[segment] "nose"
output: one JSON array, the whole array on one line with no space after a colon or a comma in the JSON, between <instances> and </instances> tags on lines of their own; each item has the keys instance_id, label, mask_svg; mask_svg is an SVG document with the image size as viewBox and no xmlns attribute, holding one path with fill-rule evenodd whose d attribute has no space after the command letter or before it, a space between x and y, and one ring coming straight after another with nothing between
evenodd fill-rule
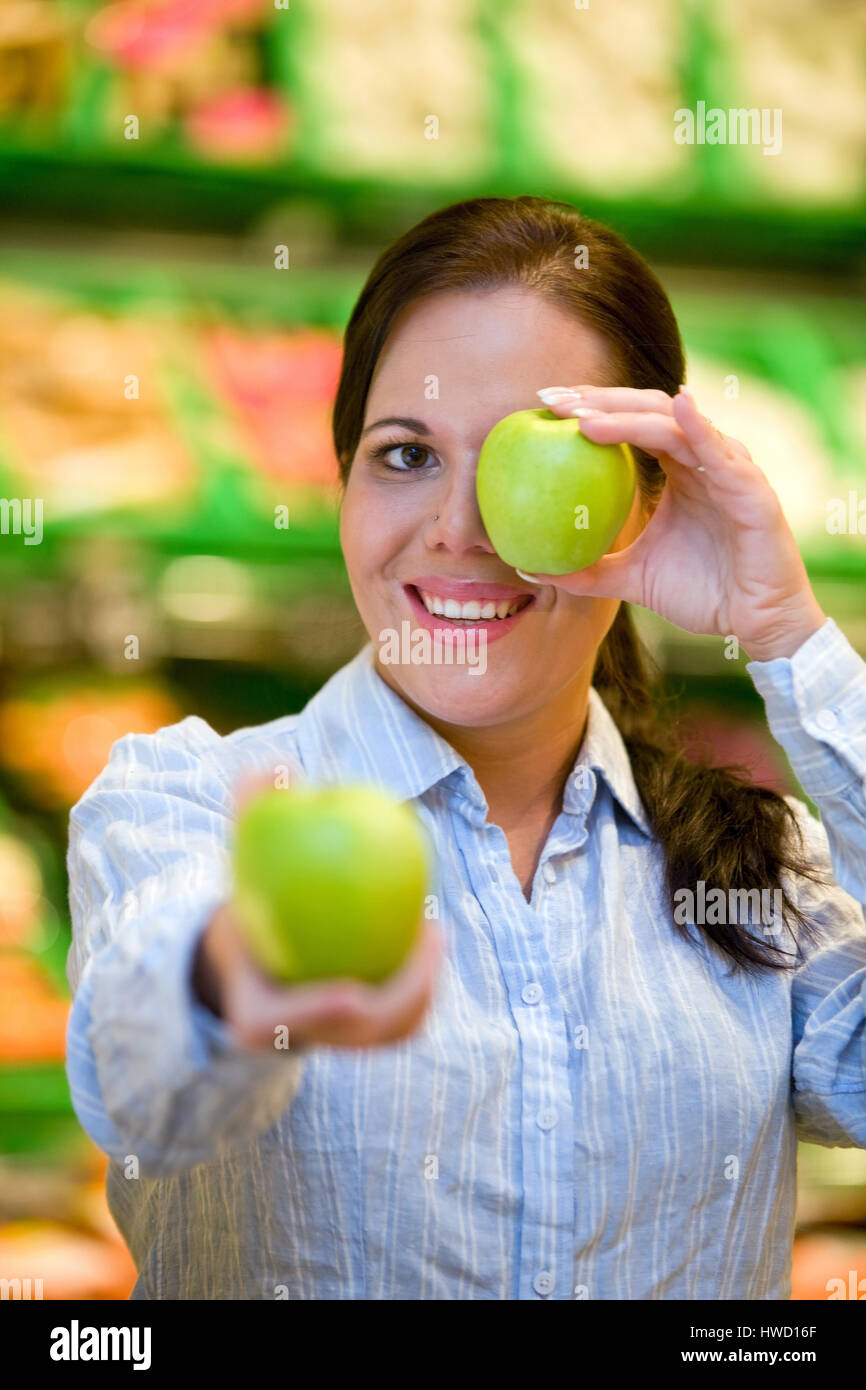
<instances>
[{"instance_id":1,"label":"nose","mask_svg":"<svg viewBox=\"0 0 866 1390\"><path fill-rule=\"evenodd\" d=\"M486 553L496 553L487 535L479 510L475 483L477 464L477 455L470 465L451 470L442 487L434 496L431 515L426 523L426 543L432 549L445 549L456 552L473 550Z\"/></svg>"}]
</instances>

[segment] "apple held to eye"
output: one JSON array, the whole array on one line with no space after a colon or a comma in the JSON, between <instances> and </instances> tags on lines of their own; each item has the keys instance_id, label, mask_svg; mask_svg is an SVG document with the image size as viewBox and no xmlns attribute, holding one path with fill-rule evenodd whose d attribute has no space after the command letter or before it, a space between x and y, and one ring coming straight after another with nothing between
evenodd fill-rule
<instances>
[{"instance_id":1,"label":"apple held to eye","mask_svg":"<svg viewBox=\"0 0 866 1390\"><path fill-rule=\"evenodd\" d=\"M430 871L430 854L421 823L410 807L374 787L359 785L315 787L303 785L284 789L267 789L243 806L238 816L234 845L234 909L249 950L268 974L287 983L336 978L355 978L376 984L400 967L419 933Z\"/></svg>"},{"instance_id":2,"label":"apple held to eye","mask_svg":"<svg viewBox=\"0 0 866 1390\"><path fill-rule=\"evenodd\" d=\"M632 452L627 444L599 445L582 434L577 420L562 418L545 409L529 409L508 414L493 427L482 444L477 468L476 487L481 516L491 543L505 563L529 573L566 574L588 567L608 551L627 520L636 490L636 471Z\"/></svg>"}]
</instances>

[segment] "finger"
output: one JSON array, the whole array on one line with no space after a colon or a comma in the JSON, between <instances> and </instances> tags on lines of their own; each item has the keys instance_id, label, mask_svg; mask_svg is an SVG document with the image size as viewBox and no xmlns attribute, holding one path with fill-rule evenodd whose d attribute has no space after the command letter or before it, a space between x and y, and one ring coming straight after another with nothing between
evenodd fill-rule
<instances>
[{"instance_id":1,"label":"finger","mask_svg":"<svg viewBox=\"0 0 866 1390\"><path fill-rule=\"evenodd\" d=\"M407 960L394 975L380 985L371 985L357 981L346 981L342 999L323 1021L328 1025L330 1037L334 1040L368 1043L400 1036L424 1013L429 1004L445 945L438 931L426 930Z\"/></svg>"},{"instance_id":2,"label":"finger","mask_svg":"<svg viewBox=\"0 0 866 1390\"><path fill-rule=\"evenodd\" d=\"M445 954L444 939L440 930L431 923L425 923L418 940L404 963L394 974L377 986L372 987L375 997L375 1006L386 1011L401 1009L407 1001L418 995L434 980L441 966Z\"/></svg>"},{"instance_id":3,"label":"finger","mask_svg":"<svg viewBox=\"0 0 866 1390\"><path fill-rule=\"evenodd\" d=\"M673 406L673 398L661 390L624 387L607 387L583 384L573 387L547 388L537 393L542 400L554 413L564 416L572 415L575 408L597 408L612 412L654 412L671 415Z\"/></svg>"},{"instance_id":4,"label":"finger","mask_svg":"<svg viewBox=\"0 0 866 1390\"><path fill-rule=\"evenodd\" d=\"M344 980L319 982L286 988L262 976L255 970L241 971L231 983L230 1025L243 1045L255 1047L272 1045L278 1031L284 1028L288 1031L289 1041L303 1042L314 1029L317 1035L327 1022L343 1020L352 1003L351 995L353 982Z\"/></svg>"},{"instance_id":5,"label":"finger","mask_svg":"<svg viewBox=\"0 0 866 1390\"><path fill-rule=\"evenodd\" d=\"M667 458L691 471L701 471L702 461L692 446L687 435L674 418L656 413L648 414L633 412L612 412L579 420L581 432L594 442L604 444L629 443L655 458L666 471ZM717 464L723 464L725 456L717 439L714 446L718 452Z\"/></svg>"},{"instance_id":6,"label":"finger","mask_svg":"<svg viewBox=\"0 0 866 1390\"><path fill-rule=\"evenodd\" d=\"M404 1010L408 1002L413 1002L426 989L438 970L444 951L444 945L440 931L432 929L432 924L426 924L405 961L393 974L380 983L372 984L362 981L346 981L344 999L345 1011L354 1013L359 1019L364 1016L373 1017L385 1023Z\"/></svg>"},{"instance_id":7,"label":"finger","mask_svg":"<svg viewBox=\"0 0 866 1390\"><path fill-rule=\"evenodd\" d=\"M756 467L744 446L737 441L729 438L714 426L711 420L700 412L690 391L682 387L674 402L674 417L698 463L699 470L719 474L734 467L745 465Z\"/></svg>"},{"instance_id":8,"label":"finger","mask_svg":"<svg viewBox=\"0 0 866 1390\"><path fill-rule=\"evenodd\" d=\"M405 963L381 985L371 985L357 979L342 978L291 987L291 993L272 988L268 991L267 1010L268 1018L277 1018L299 1037L313 1030L318 1038L326 1028L330 1040L353 1037L358 1040L369 1040L401 1029L408 1018L426 1008L444 948L440 931L424 930ZM263 999L245 999L245 1012L261 1014Z\"/></svg>"}]
</instances>

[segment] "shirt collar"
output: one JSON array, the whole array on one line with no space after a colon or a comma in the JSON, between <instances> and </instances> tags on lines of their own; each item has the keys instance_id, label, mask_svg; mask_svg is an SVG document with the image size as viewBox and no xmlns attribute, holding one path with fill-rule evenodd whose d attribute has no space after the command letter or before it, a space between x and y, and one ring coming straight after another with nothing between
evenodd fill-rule
<instances>
[{"instance_id":1,"label":"shirt collar","mask_svg":"<svg viewBox=\"0 0 866 1390\"><path fill-rule=\"evenodd\" d=\"M591 805L593 793L582 790L584 779L580 774L580 769L591 768L603 778L612 795L645 835L652 837L652 829L635 782L628 753L622 735L597 689L591 685L589 692L587 725L583 741L564 791L563 808L566 812L576 812Z\"/></svg>"},{"instance_id":2,"label":"shirt collar","mask_svg":"<svg viewBox=\"0 0 866 1390\"><path fill-rule=\"evenodd\" d=\"M459 753L413 710L381 677L374 664L374 645L368 642L349 663L336 672L307 704L295 724L300 759L308 776L325 782L366 781L382 786L402 801L418 797L438 783L449 779L456 791L486 813L486 801L472 771ZM595 797L596 779L585 775L589 767L603 778L616 800L645 834L652 834L634 779L623 738L597 690L590 687L586 733L563 793L563 811L585 817Z\"/></svg>"},{"instance_id":3,"label":"shirt collar","mask_svg":"<svg viewBox=\"0 0 866 1390\"><path fill-rule=\"evenodd\" d=\"M304 708L295 726L301 760L306 773L320 781L368 781L387 789L400 800L416 798L457 769L467 767L460 755L439 735L384 681L374 666L374 645L369 641L354 658L334 674Z\"/></svg>"}]
</instances>

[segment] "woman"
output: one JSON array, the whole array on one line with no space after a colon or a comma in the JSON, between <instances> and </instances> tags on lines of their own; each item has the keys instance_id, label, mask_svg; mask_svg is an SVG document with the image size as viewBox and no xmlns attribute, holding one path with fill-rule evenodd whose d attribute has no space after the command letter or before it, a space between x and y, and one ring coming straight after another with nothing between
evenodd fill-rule
<instances>
[{"instance_id":1,"label":"woman","mask_svg":"<svg viewBox=\"0 0 866 1390\"><path fill-rule=\"evenodd\" d=\"M343 479L341 545L369 644L299 713L220 738L199 718L115 743L108 766L72 811L69 1077L80 1122L110 1156L109 1203L140 1270L133 1298L777 1299L789 1297L797 1134L825 1145L866 1145L866 928L866 668L832 620L821 611L775 494L744 444L718 434L685 390L682 346L667 296L642 260L611 231L546 198L476 199L435 212L388 247L373 268L349 322L333 426ZM239 784L287 768L312 781L374 779L414 804L436 843L438 912L406 967L379 989L345 981L285 989L266 982L249 960L235 926L227 864ZM641 475L634 505L610 555L571 577L521 576L495 554L478 515L474 478L479 447L495 421L540 399L563 417L577 414L588 439L632 444ZM688 631L738 638L773 731L823 818L729 773L687 763L661 727L625 601L645 605ZM476 628L487 637L484 676L464 664L393 665L380 659L385 633L411 626ZM756 923L677 909L699 892L771 893L784 910ZM282 1024L291 1030L288 1053L273 1046Z\"/></svg>"}]
</instances>

